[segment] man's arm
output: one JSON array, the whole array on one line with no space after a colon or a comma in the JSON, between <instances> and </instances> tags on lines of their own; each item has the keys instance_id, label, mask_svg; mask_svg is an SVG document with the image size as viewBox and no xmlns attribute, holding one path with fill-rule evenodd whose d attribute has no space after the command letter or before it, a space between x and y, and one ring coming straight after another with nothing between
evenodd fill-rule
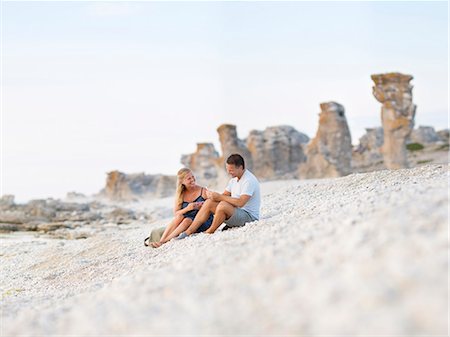
<instances>
[{"instance_id":1,"label":"man's arm","mask_svg":"<svg viewBox=\"0 0 450 337\"><path fill-rule=\"evenodd\" d=\"M244 206L252 196L243 194L238 198L233 198L231 197L231 193L227 191L226 191L222 194L220 194L215 192L211 192L211 196L210 198L214 201L218 202L223 201L227 202L233 206L236 207L240 208Z\"/></svg>"}]
</instances>

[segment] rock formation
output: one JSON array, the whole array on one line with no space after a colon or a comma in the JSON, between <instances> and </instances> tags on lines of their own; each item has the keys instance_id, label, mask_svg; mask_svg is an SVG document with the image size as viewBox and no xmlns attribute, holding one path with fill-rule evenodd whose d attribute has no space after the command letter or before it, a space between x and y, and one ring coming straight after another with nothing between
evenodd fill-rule
<instances>
[{"instance_id":1,"label":"rock formation","mask_svg":"<svg viewBox=\"0 0 450 337\"><path fill-rule=\"evenodd\" d=\"M443 143L449 144L450 134L450 130L448 129L445 129L437 131L437 133L440 139Z\"/></svg>"},{"instance_id":2,"label":"rock formation","mask_svg":"<svg viewBox=\"0 0 450 337\"><path fill-rule=\"evenodd\" d=\"M189 168L196 173L196 179L212 180L217 179L218 175L218 168L219 154L212 143L197 143L197 149L194 153L186 155L182 155L181 162L184 166Z\"/></svg>"},{"instance_id":3,"label":"rock formation","mask_svg":"<svg viewBox=\"0 0 450 337\"><path fill-rule=\"evenodd\" d=\"M413 129L410 136L410 142L415 143L426 144L430 144L435 143L439 141L441 141L441 139L433 127L427 126L420 126L416 129Z\"/></svg>"},{"instance_id":4,"label":"rock formation","mask_svg":"<svg viewBox=\"0 0 450 337\"><path fill-rule=\"evenodd\" d=\"M242 155L246 163L246 167L253 171L259 179L264 180L288 178L293 178L297 176L299 164L305 161L304 149L309 140L308 136L299 132L290 126L280 126L268 127L263 131L253 130L245 140L238 139L235 125L223 124L217 129L223 155L219 156L212 143L198 143L196 153L182 156L181 163L192 170L199 182L209 187L222 189L230 179L225 170L225 160L231 153L238 153Z\"/></svg>"},{"instance_id":5,"label":"rock formation","mask_svg":"<svg viewBox=\"0 0 450 337\"><path fill-rule=\"evenodd\" d=\"M253 171L259 179L292 178L296 176L299 164L305 161L306 157L304 153L304 148L309 141L309 136L299 132L290 126L276 126L266 128L264 131L252 130L247 138L247 145L252 157L253 167Z\"/></svg>"},{"instance_id":6,"label":"rock formation","mask_svg":"<svg viewBox=\"0 0 450 337\"><path fill-rule=\"evenodd\" d=\"M240 154L244 158L245 162L246 168L252 170L253 166L252 158L251 154L246 146L245 142L238 138L237 134L236 125L224 124L218 127L217 132L218 132L222 150L222 156L220 160L222 168L223 166L224 168L225 162L229 155L236 153Z\"/></svg>"},{"instance_id":7,"label":"rock formation","mask_svg":"<svg viewBox=\"0 0 450 337\"><path fill-rule=\"evenodd\" d=\"M0 199L0 210L6 209L15 204L14 199L15 201L15 199L14 195L3 195Z\"/></svg>"},{"instance_id":8,"label":"rock formation","mask_svg":"<svg viewBox=\"0 0 450 337\"><path fill-rule=\"evenodd\" d=\"M84 201L89 198L85 195L85 194L74 191L73 191L66 193L66 197L65 199L69 201Z\"/></svg>"},{"instance_id":9,"label":"rock formation","mask_svg":"<svg viewBox=\"0 0 450 337\"><path fill-rule=\"evenodd\" d=\"M450 134L450 130L448 129L442 129L444 130L439 130L437 133L441 141L442 142L447 143L449 142Z\"/></svg>"},{"instance_id":10,"label":"rock formation","mask_svg":"<svg viewBox=\"0 0 450 337\"><path fill-rule=\"evenodd\" d=\"M351 173L351 164L352 150L351 137L344 111L344 107L338 103L332 102L320 104L321 111L319 115L319 126L315 137L307 146L306 153L307 159L306 163L300 165L299 174L301 178L312 178L335 177L346 175Z\"/></svg>"},{"instance_id":11,"label":"rock formation","mask_svg":"<svg viewBox=\"0 0 450 337\"><path fill-rule=\"evenodd\" d=\"M383 160L383 156L381 150L384 141L383 128L380 127L376 128L366 128L366 134L361 137L358 144L353 151L352 164L354 172L368 172L374 170L385 168ZM442 149L442 147L438 148L435 146L442 146L448 143L448 130L443 130L436 132L433 127L425 126L420 126L416 129L413 129L407 143L418 143L424 146L427 153L424 158L419 158L417 153L413 156L408 150L407 152L408 162L414 165L414 161L427 162L430 160L439 160L436 162L441 162L439 156L430 154L434 151Z\"/></svg>"},{"instance_id":12,"label":"rock formation","mask_svg":"<svg viewBox=\"0 0 450 337\"><path fill-rule=\"evenodd\" d=\"M166 197L174 194L176 186L176 176L156 175L147 175L143 173L135 174L127 174L117 171L108 172L106 186L99 194L100 197L105 197L110 200L119 201L130 201L138 198L159 197Z\"/></svg>"},{"instance_id":13,"label":"rock formation","mask_svg":"<svg viewBox=\"0 0 450 337\"><path fill-rule=\"evenodd\" d=\"M73 228L78 227L81 223L94 221L100 219L99 215L91 210L89 204L66 203L51 199L45 199L33 200L25 204L15 204L11 196L7 196L7 203L4 196L1 203L0 222L0 231L34 231L47 232L62 228Z\"/></svg>"},{"instance_id":14,"label":"rock formation","mask_svg":"<svg viewBox=\"0 0 450 337\"><path fill-rule=\"evenodd\" d=\"M366 167L372 166L383 162L383 156L381 152L381 147L383 143L383 127L378 127L376 128L366 128L366 133L359 139L359 143L355 149L353 153L353 167L359 166Z\"/></svg>"},{"instance_id":15,"label":"rock formation","mask_svg":"<svg viewBox=\"0 0 450 337\"><path fill-rule=\"evenodd\" d=\"M112 200L125 200L129 199L132 195L131 189L127 181L126 174L123 173L116 170L117 171L112 171L107 174L107 180L106 185L104 189L100 194L104 194L105 197Z\"/></svg>"},{"instance_id":16,"label":"rock formation","mask_svg":"<svg viewBox=\"0 0 450 337\"><path fill-rule=\"evenodd\" d=\"M50 199L43 199L33 200L24 204L15 204L13 196L7 195L0 198L0 232L27 231L32 231L40 235L45 235L53 238L76 239L85 238L112 226L113 227L124 224L128 224L138 220L146 222L153 218L153 214L151 215L145 212L137 212L127 209L119 207L110 207L113 205L104 205L97 201L86 203L64 202L60 200Z\"/></svg>"},{"instance_id":17,"label":"rock formation","mask_svg":"<svg viewBox=\"0 0 450 337\"><path fill-rule=\"evenodd\" d=\"M215 189L216 188L223 188L226 182L226 174L223 163L223 159L219 155L212 143L198 143L196 152L187 155L183 155L181 159L181 163L192 170L199 184Z\"/></svg>"},{"instance_id":18,"label":"rock formation","mask_svg":"<svg viewBox=\"0 0 450 337\"><path fill-rule=\"evenodd\" d=\"M411 132L414 125L414 119L416 107L412 102L412 90L413 86L408 83L414 78L410 75L405 75L397 73L382 74L372 75L371 77L375 84L373 88L373 95L379 102L383 104L381 111L381 117L384 135L384 142L381 150L384 158L384 162L387 168L394 169L408 167L406 148L406 142Z\"/></svg>"}]
</instances>

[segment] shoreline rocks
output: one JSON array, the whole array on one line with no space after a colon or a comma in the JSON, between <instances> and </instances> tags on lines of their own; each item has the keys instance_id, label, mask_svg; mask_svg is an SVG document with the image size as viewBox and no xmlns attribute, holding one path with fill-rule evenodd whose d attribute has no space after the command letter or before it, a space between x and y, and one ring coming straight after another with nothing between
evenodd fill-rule
<instances>
[{"instance_id":1,"label":"shoreline rocks","mask_svg":"<svg viewBox=\"0 0 450 337\"><path fill-rule=\"evenodd\" d=\"M60 200L48 199L31 200L30 202L23 204L14 204L14 196L8 195L0 198L0 233L18 232L22 231L27 232L35 232L40 235L45 234L57 238L84 238L104 229L108 223L113 223L117 225L127 225L137 221L150 221L153 217L147 212L143 211L138 213L127 208L114 205L108 205L95 201L87 203L83 203L65 202Z\"/></svg>"}]
</instances>

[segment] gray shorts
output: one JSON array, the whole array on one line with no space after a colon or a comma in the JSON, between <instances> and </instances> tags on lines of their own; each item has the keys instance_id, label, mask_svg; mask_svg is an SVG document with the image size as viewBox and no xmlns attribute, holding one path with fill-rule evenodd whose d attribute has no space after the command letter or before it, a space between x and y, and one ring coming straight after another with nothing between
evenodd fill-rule
<instances>
[{"instance_id":1,"label":"gray shorts","mask_svg":"<svg viewBox=\"0 0 450 337\"><path fill-rule=\"evenodd\" d=\"M240 227L245 225L246 223L251 222L257 220L256 218L246 211L240 208L235 208L233 215L228 219L224 221L228 226L233 227Z\"/></svg>"}]
</instances>

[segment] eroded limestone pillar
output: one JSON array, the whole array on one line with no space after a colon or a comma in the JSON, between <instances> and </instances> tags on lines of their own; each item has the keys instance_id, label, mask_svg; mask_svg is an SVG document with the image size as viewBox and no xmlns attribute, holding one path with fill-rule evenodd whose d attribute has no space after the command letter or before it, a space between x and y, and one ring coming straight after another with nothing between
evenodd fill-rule
<instances>
[{"instance_id":1,"label":"eroded limestone pillar","mask_svg":"<svg viewBox=\"0 0 450 337\"><path fill-rule=\"evenodd\" d=\"M300 164L299 171L300 178L313 178L336 177L343 176L351 173L352 169L351 166L352 152L351 135L345 115L345 111L343 106L335 102L327 102L320 104L321 111L319 115L319 125L318 130L314 138L308 145L306 151L306 163Z\"/></svg>"},{"instance_id":2,"label":"eroded limestone pillar","mask_svg":"<svg viewBox=\"0 0 450 337\"><path fill-rule=\"evenodd\" d=\"M246 168L251 170L253 166L252 157L246 145L242 140L238 138L236 126L229 124L223 124L218 127L217 132L218 132L222 150L222 163L224 167L227 157L234 153L240 154L244 159Z\"/></svg>"},{"instance_id":3,"label":"eroded limestone pillar","mask_svg":"<svg viewBox=\"0 0 450 337\"><path fill-rule=\"evenodd\" d=\"M377 74L370 76L375 84L373 88L373 94L378 101L382 103L381 116L384 137L384 141L381 150L384 160L385 166L390 169L396 169L408 167L406 147L406 141L410 134L413 128L416 108L412 101L412 90L413 86L409 83L413 78L413 76L399 73L387 73L385 74Z\"/></svg>"}]
</instances>

